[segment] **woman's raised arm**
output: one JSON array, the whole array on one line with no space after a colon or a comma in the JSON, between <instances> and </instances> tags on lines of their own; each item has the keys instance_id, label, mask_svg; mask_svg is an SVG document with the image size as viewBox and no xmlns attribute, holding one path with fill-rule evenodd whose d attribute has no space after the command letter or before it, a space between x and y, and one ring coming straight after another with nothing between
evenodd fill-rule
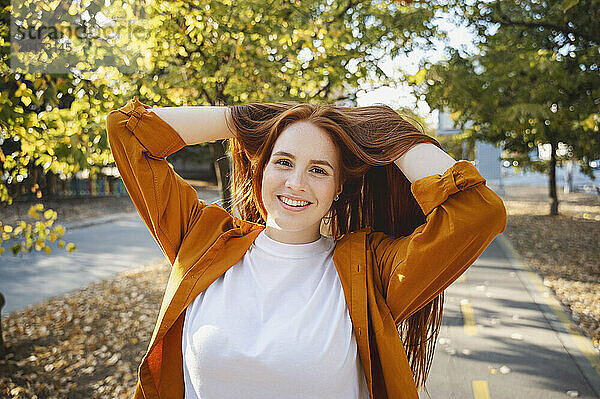
<instances>
[{"instance_id":1,"label":"woman's raised arm","mask_svg":"<svg viewBox=\"0 0 600 399\"><path fill-rule=\"evenodd\" d=\"M174 265L185 236L193 242L194 248L201 252L209 247L219 237L226 225L223 221L227 214L222 208L206 205L205 201L199 199L196 190L184 179L176 173L165 158L186 146L185 142L175 129L155 113L149 111L150 106L142 103L135 97L123 107L110 111L106 119L107 137L116 164L128 193L138 212L170 263ZM199 140L207 140L218 135L218 131L205 128L207 124L199 122L194 131ZM195 230L196 236L190 236L189 232L195 226L203 226ZM215 122L211 124L216 130L219 123Z\"/></svg>"},{"instance_id":2,"label":"woman's raised arm","mask_svg":"<svg viewBox=\"0 0 600 399\"><path fill-rule=\"evenodd\" d=\"M170 125L180 136L187 145L192 145L214 140L234 138L234 134L230 131L226 123L226 118L231 118L229 108L224 106L182 106L180 107L150 108L148 110L154 113Z\"/></svg>"},{"instance_id":3,"label":"woman's raised arm","mask_svg":"<svg viewBox=\"0 0 600 399\"><path fill-rule=\"evenodd\" d=\"M457 161L444 151L433 144L429 143L422 143L413 147L400 157L393 162L395 163L411 183L422 178L436 174L442 174Z\"/></svg>"},{"instance_id":4,"label":"woman's raised arm","mask_svg":"<svg viewBox=\"0 0 600 399\"><path fill-rule=\"evenodd\" d=\"M389 236L381 232L375 232L371 235L370 242L382 280L383 295L395 322L399 323L419 310L443 291L472 265L494 238L506 229L507 215L502 199L492 190L486 186L486 180L469 161L459 160L444 171L430 173L435 162L428 166L421 166L424 176L412 182L411 191L423 211L427 221L415 229L410 235L397 238ZM407 167L418 173L421 162ZM443 170L445 165L434 166Z\"/></svg>"}]
</instances>

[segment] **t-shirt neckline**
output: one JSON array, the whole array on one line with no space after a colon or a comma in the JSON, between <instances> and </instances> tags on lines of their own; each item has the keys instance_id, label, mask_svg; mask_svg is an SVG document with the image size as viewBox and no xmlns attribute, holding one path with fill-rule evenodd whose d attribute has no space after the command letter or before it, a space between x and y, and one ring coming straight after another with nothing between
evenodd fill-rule
<instances>
[{"instance_id":1,"label":"t-shirt neckline","mask_svg":"<svg viewBox=\"0 0 600 399\"><path fill-rule=\"evenodd\" d=\"M265 234L265 229L259 233L253 244L258 248L272 255L285 258L305 258L331 251L335 244L334 238L321 235L318 240L304 244L289 244L274 240Z\"/></svg>"}]
</instances>

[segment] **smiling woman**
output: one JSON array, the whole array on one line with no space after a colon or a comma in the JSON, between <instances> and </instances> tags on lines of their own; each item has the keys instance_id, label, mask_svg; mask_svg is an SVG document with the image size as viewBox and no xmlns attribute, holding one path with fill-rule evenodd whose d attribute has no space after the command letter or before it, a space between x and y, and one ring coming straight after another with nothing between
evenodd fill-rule
<instances>
[{"instance_id":1,"label":"smiling woman","mask_svg":"<svg viewBox=\"0 0 600 399\"><path fill-rule=\"evenodd\" d=\"M181 397L188 398L246 398L419 399L417 388L425 384L442 318L443 291L469 267L506 225L506 212L501 199L485 185L485 180L469 161L456 161L446 154L435 139L426 135L387 106L353 107L291 103L257 103L201 111L216 118L206 124L192 116L196 126L179 121L175 111L153 111L136 99L106 117L110 148L133 203L173 267L152 339L141 364L135 398ZM230 133L233 162L233 192L240 219L216 204L207 205L187 182L176 174L165 158L200 137L218 137ZM325 223L329 228L327 235L319 233Z\"/></svg>"},{"instance_id":2,"label":"smiling woman","mask_svg":"<svg viewBox=\"0 0 600 399\"><path fill-rule=\"evenodd\" d=\"M388 106L347 107L281 102L277 103L255 103L230 107L232 117L226 121L236 136L231 142L233 161L233 189L236 205L242 217L268 225L268 213L263 201L272 201L257 194L262 192L263 174L273 161L279 162L282 155L286 160L288 178L299 178L301 169L308 182L313 182L319 171L304 168L317 166L328 176L316 181L335 182L335 194L330 190L331 201L339 194L339 200L330 202L323 215L321 228L305 235L307 241L318 236L318 231L326 231L338 240L344 233L374 224L390 234L407 234L424 221L420 208L411 192L410 185L416 178L443 172L456 162L441 149L441 145L432 137L426 135ZM296 186L283 191L294 198L294 189L301 190L297 181ZM293 155L283 146L287 141L296 148ZM427 144L436 150L418 148L419 144ZM411 150L411 163L404 156ZM296 194L296 198L310 199ZM424 156L428 158L426 163L421 161ZM408 171L406 176L400 169Z\"/></svg>"},{"instance_id":3,"label":"smiling woman","mask_svg":"<svg viewBox=\"0 0 600 399\"><path fill-rule=\"evenodd\" d=\"M257 103L231 106L231 129L236 137L232 140L234 196L241 218L267 225L265 232L271 237L290 243L312 242L324 231L338 241L349 234L367 228L383 234L387 242L392 243L391 237L414 237L429 248L415 267L425 270L438 262L433 256L437 243L464 241L478 241L488 234L482 234L477 238L458 237L450 218L447 228L430 219L435 208L443 204L448 194L481 184L485 179L466 161L457 162L442 150L440 144L407 121L388 106L344 107L329 105L282 102L278 103ZM394 319L402 337L416 386L424 385L431 362L442 315L443 288L454 280L447 280L421 299L417 308L406 308ZM395 262L389 271L384 265L373 276L387 276L397 270L400 262L407 266L406 251L383 253L375 262ZM485 187L485 203L471 204L474 213L489 207L501 209L498 220L506 225L506 214L500 198ZM410 298L409 290L428 283L425 277L417 282L403 274L403 301ZM397 392L389 376L379 386L386 386L388 397L412 397L405 388ZM287 206L280 200L281 196L315 202L299 210ZM468 266L460 261L454 265L453 279L457 278ZM382 355L378 367L402 367ZM330 161L330 167L322 167L324 174L319 173L315 167L315 159ZM381 347L381 351L393 357L400 354L388 347ZM383 376L372 375L366 370L370 386ZM383 294L393 292L393 287L380 282ZM448 189L446 197L439 197L436 191L445 185ZM437 228L443 239L430 230L421 230L426 221L430 229ZM480 227L473 227L468 236L481 234ZM419 248L415 241L407 240L408 248ZM440 249L446 258L451 257L448 249ZM399 248L401 239L387 249ZM469 219L475 215L471 214L455 217ZM388 307L393 303L390 295L387 299ZM445 213L438 213L440 223ZM460 231L468 231L464 224ZM435 185L422 185L427 181ZM399 258L390 257L395 252Z\"/></svg>"}]
</instances>

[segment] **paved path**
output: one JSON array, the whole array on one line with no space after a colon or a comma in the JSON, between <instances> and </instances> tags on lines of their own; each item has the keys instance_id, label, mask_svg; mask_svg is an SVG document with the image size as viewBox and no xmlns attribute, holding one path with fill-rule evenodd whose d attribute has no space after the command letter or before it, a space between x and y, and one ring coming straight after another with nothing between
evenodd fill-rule
<instances>
[{"instance_id":1,"label":"paved path","mask_svg":"<svg viewBox=\"0 0 600 399\"><path fill-rule=\"evenodd\" d=\"M2 256L0 264L0 290L6 298L6 304L2 311L3 315L13 312L56 296L61 296L71 291L79 289L91 283L112 277L123 271L134 269L164 256L143 222L136 212L131 214L122 214L122 219L72 230L68 229L63 238L67 242L75 243L77 250L70 253L53 245L53 252L49 255L36 251L15 257L11 254Z\"/></svg>"},{"instance_id":2,"label":"paved path","mask_svg":"<svg viewBox=\"0 0 600 399\"><path fill-rule=\"evenodd\" d=\"M61 296L73 290L78 290L91 283L114 277L120 272L130 270L155 261L166 259L137 212L133 212L69 226L63 238L66 243L72 242L78 247L76 251L69 253L53 244L53 251L50 255L37 251L16 256L5 254L0 258L0 290L5 296L6 304L2 311L2 316L54 297ZM201 197L210 204L219 199L219 192L203 190Z\"/></svg>"},{"instance_id":3,"label":"paved path","mask_svg":"<svg viewBox=\"0 0 600 399\"><path fill-rule=\"evenodd\" d=\"M579 333L556 299L542 283L540 278L530 270L502 235L499 235L467 272L446 290L445 310L437 346L427 385L431 398L484 399L552 399L575 397L588 399L600 397L600 356L589 340ZM429 398L424 390L420 394L420 399Z\"/></svg>"}]
</instances>

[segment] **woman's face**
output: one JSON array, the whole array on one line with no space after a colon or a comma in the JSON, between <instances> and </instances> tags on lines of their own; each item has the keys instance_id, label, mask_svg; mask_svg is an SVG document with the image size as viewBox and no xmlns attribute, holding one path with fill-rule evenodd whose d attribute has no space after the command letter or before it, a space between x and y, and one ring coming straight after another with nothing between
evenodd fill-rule
<instances>
[{"instance_id":1,"label":"woman's face","mask_svg":"<svg viewBox=\"0 0 600 399\"><path fill-rule=\"evenodd\" d=\"M338 150L328 133L309 122L301 121L287 126L276 140L271 156L264 169L261 195L267 214L265 234L274 240L290 244L303 244L319 240L321 220L328 212L336 195L343 190L337 183L339 179L339 155ZM298 207L283 203L282 196L284 201L299 200L311 202L307 205Z\"/></svg>"}]
</instances>

